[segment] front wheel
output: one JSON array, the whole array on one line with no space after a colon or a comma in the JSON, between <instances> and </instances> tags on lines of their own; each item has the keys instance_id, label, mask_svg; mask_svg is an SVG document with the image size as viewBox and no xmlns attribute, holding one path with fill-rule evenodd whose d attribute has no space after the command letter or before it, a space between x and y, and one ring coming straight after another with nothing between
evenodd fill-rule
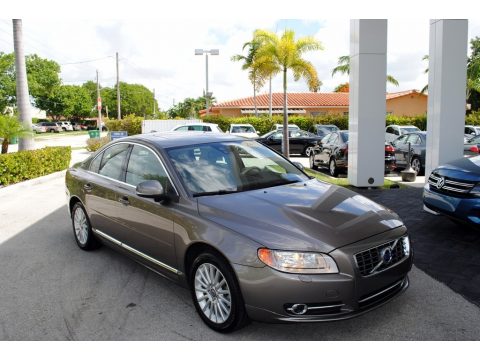
<instances>
[{"instance_id":1,"label":"front wheel","mask_svg":"<svg viewBox=\"0 0 480 360\"><path fill-rule=\"evenodd\" d=\"M306 157L310 157L311 154L313 154L313 149L315 149L311 146L307 146L304 150L304 154Z\"/></svg>"},{"instance_id":2,"label":"front wheel","mask_svg":"<svg viewBox=\"0 0 480 360\"><path fill-rule=\"evenodd\" d=\"M99 241L94 237L92 230L87 214L83 206L78 202L73 206L73 207L71 216L74 234L77 245L83 250L92 250L97 248L101 245Z\"/></svg>"},{"instance_id":3,"label":"front wheel","mask_svg":"<svg viewBox=\"0 0 480 360\"><path fill-rule=\"evenodd\" d=\"M422 172L422 167L420 159L418 157L414 157L411 161L411 166L413 170L414 170L416 175L420 175Z\"/></svg>"},{"instance_id":4,"label":"front wheel","mask_svg":"<svg viewBox=\"0 0 480 360\"><path fill-rule=\"evenodd\" d=\"M244 308L243 301L239 287L231 269L224 259L210 252L201 253L194 261L190 275L190 286L193 302L198 313L204 322L211 328L216 331L225 333L233 331L245 325L248 319Z\"/></svg>"},{"instance_id":5,"label":"front wheel","mask_svg":"<svg viewBox=\"0 0 480 360\"><path fill-rule=\"evenodd\" d=\"M309 162L310 168L314 170L318 170L318 166L315 163L314 159L314 155L312 153L309 158Z\"/></svg>"}]
</instances>

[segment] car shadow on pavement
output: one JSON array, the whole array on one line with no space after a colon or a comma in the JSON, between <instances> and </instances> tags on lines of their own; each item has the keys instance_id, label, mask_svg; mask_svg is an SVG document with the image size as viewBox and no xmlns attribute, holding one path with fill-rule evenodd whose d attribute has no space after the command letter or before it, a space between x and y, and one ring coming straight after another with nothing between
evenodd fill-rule
<instances>
[{"instance_id":1,"label":"car shadow on pavement","mask_svg":"<svg viewBox=\"0 0 480 360\"><path fill-rule=\"evenodd\" d=\"M337 322L305 324L265 324L254 322L237 332L225 335L214 332L204 325L196 313L188 290L152 272L125 256L105 246L95 251L87 252L80 250L75 243L66 207L63 206L0 245L0 340L455 340L480 340L477 325L480 321L480 310L447 288L415 268L410 274L411 286L404 294L378 309L355 319Z\"/></svg>"}]
</instances>

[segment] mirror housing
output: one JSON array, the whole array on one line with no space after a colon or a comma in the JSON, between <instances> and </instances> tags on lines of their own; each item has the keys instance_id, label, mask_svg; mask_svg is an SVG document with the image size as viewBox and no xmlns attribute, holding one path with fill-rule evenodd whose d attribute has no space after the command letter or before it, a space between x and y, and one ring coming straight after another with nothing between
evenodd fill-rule
<instances>
[{"instance_id":1,"label":"mirror housing","mask_svg":"<svg viewBox=\"0 0 480 360\"><path fill-rule=\"evenodd\" d=\"M137 185L136 190L136 194L141 197L154 199L156 201L160 201L166 199L166 194L164 188L158 180L149 180L141 182Z\"/></svg>"},{"instance_id":2,"label":"mirror housing","mask_svg":"<svg viewBox=\"0 0 480 360\"><path fill-rule=\"evenodd\" d=\"M304 166L299 162L292 162L295 166L296 167L300 170L302 171L304 170Z\"/></svg>"}]
</instances>

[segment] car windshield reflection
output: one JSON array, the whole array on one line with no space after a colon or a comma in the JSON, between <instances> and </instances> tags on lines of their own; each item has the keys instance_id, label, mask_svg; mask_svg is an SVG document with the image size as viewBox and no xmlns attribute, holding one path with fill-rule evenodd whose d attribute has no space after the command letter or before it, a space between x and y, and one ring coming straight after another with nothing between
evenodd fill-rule
<instances>
[{"instance_id":1,"label":"car windshield reflection","mask_svg":"<svg viewBox=\"0 0 480 360\"><path fill-rule=\"evenodd\" d=\"M192 145L169 149L168 154L175 168L189 191L194 196L221 195L289 184L308 180L307 176L291 163L273 151L255 141L243 141L241 142L224 142Z\"/></svg>"}]
</instances>

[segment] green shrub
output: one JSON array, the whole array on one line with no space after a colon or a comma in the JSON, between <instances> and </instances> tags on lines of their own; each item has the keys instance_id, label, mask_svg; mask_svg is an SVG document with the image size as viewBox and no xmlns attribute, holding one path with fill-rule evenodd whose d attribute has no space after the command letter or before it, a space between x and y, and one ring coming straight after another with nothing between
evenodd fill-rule
<instances>
[{"instance_id":1,"label":"green shrub","mask_svg":"<svg viewBox=\"0 0 480 360\"><path fill-rule=\"evenodd\" d=\"M101 147L109 142L109 137L107 136L105 137L97 138L93 138L87 139L87 144L86 149L91 152L95 152L96 151Z\"/></svg>"},{"instance_id":2,"label":"green shrub","mask_svg":"<svg viewBox=\"0 0 480 360\"><path fill-rule=\"evenodd\" d=\"M70 163L71 157L71 146L65 147L49 147L36 150L24 151L14 153L0 154L0 185L7 185L42 176L55 172L67 169Z\"/></svg>"},{"instance_id":3,"label":"green shrub","mask_svg":"<svg viewBox=\"0 0 480 360\"><path fill-rule=\"evenodd\" d=\"M141 134L143 117L138 117L132 114L126 116L120 120L106 120L105 124L109 131L127 131L129 136L132 135Z\"/></svg>"},{"instance_id":4,"label":"green shrub","mask_svg":"<svg viewBox=\"0 0 480 360\"><path fill-rule=\"evenodd\" d=\"M465 124L467 125L471 125L480 126L480 112L477 112L473 111L468 115L466 117Z\"/></svg>"}]
</instances>

